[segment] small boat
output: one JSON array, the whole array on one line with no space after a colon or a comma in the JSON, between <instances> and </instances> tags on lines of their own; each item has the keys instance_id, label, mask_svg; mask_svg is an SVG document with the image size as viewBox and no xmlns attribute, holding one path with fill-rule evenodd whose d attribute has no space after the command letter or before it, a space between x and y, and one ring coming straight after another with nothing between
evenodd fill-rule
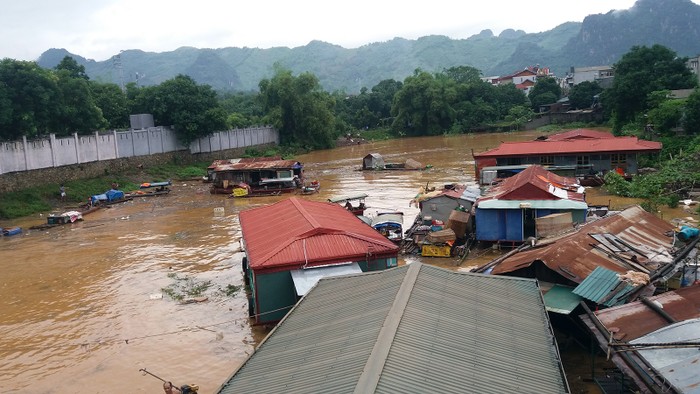
<instances>
[{"instance_id":1,"label":"small boat","mask_svg":"<svg viewBox=\"0 0 700 394\"><path fill-rule=\"evenodd\" d=\"M402 227L403 223L403 212L384 212L378 214L372 218L371 225L373 228L390 240L396 243L402 242L403 238L403 231Z\"/></svg>"},{"instance_id":2,"label":"small boat","mask_svg":"<svg viewBox=\"0 0 700 394\"><path fill-rule=\"evenodd\" d=\"M316 180L315 180L308 184L307 184L303 186L299 189L298 194L306 195L311 194L318 193L320 188L320 182Z\"/></svg>"},{"instance_id":3,"label":"small boat","mask_svg":"<svg viewBox=\"0 0 700 394\"><path fill-rule=\"evenodd\" d=\"M156 191L163 191L167 189L168 187L172 185L172 183L169 179L168 181L160 182L148 183L148 182L140 184L140 189L147 189L156 188Z\"/></svg>"},{"instance_id":4,"label":"small boat","mask_svg":"<svg viewBox=\"0 0 700 394\"><path fill-rule=\"evenodd\" d=\"M362 192L361 194L345 196L333 198L328 199L329 202L336 203L343 205L347 210L358 216L363 216L366 208L364 201L368 195Z\"/></svg>"},{"instance_id":5,"label":"small boat","mask_svg":"<svg viewBox=\"0 0 700 394\"><path fill-rule=\"evenodd\" d=\"M5 236L10 236L20 234L22 231L21 227L16 226L16 227L7 228L3 228L2 230L2 234Z\"/></svg>"}]
</instances>

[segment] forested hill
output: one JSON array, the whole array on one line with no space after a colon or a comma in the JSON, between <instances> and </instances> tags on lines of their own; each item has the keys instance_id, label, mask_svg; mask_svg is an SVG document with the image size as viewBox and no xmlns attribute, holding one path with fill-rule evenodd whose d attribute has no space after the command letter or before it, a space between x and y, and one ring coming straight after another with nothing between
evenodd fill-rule
<instances>
[{"instance_id":1,"label":"forested hill","mask_svg":"<svg viewBox=\"0 0 700 394\"><path fill-rule=\"evenodd\" d=\"M580 67L613 64L634 45L663 44L683 57L697 56L700 52L700 7L689 0L638 0L631 9L588 16L581 22L568 22L546 32L528 34L523 31L506 30L496 37L489 29L466 39L453 39L443 36L428 36L413 40L398 38L385 42L373 43L351 50L317 40L296 48L279 47L267 49L230 47L217 49L202 49L183 47L171 52L155 53L129 49L105 61L90 60L62 49L49 49L37 61L42 67L53 68L68 54L84 66L89 77L100 82L128 83L136 82L140 85L156 85L179 74L189 75L199 83L206 83L218 90L235 91L257 90L259 80L272 76L275 62L295 73L310 72L317 76L326 91L342 90L354 94L364 87L371 88L384 79L403 80L418 68L432 72L455 66L469 65L480 70L484 76L506 75L535 64L548 67L558 76L564 76L571 66Z\"/></svg>"}]
</instances>

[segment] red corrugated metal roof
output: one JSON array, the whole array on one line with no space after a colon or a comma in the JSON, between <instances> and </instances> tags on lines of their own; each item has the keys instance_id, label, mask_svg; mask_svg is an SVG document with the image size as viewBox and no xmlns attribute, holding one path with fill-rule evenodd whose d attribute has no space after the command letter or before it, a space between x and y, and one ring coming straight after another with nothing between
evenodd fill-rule
<instances>
[{"instance_id":1,"label":"red corrugated metal roof","mask_svg":"<svg viewBox=\"0 0 700 394\"><path fill-rule=\"evenodd\" d=\"M576 129L565 132L554 134L549 136L546 140L551 141L571 140L578 139L597 139L616 138L612 133L602 131L586 129Z\"/></svg>"},{"instance_id":2,"label":"red corrugated metal roof","mask_svg":"<svg viewBox=\"0 0 700 394\"><path fill-rule=\"evenodd\" d=\"M283 160L275 158L245 158L245 159L226 161L215 161L209 168L214 170L215 172L222 171L237 171L246 170L269 169L288 169L300 166L301 164L294 160Z\"/></svg>"},{"instance_id":3,"label":"red corrugated metal roof","mask_svg":"<svg viewBox=\"0 0 700 394\"><path fill-rule=\"evenodd\" d=\"M589 275L596 267L600 266L619 273L624 273L630 270L630 266L619 261L593 246L599 243L588 234L600 234L607 233L612 234L634 246L643 245L654 250L669 251L672 247L673 238L665 235L673 230L674 226L637 206L633 206L617 214L613 214L582 226L574 233L563 237L547 245L524 251L507 258L493 269L492 274L505 274L528 266L537 261L541 261L552 270L573 281L579 283ZM657 269L663 256L659 253L659 258L655 260L650 260L643 256L636 257L641 266L646 264L649 270Z\"/></svg>"},{"instance_id":4,"label":"red corrugated metal roof","mask_svg":"<svg viewBox=\"0 0 700 394\"><path fill-rule=\"evenodd\" d=\"M477 200L477 206L480 201L491 200L558 200L564 197L554 194L554 188L561 189L566 191L567 199L577 201L584 201L585 197L583 193L576 192L578 185L575 179L560 176L546 170L542 167L537 165L532 165L519 173L506 179L501 183L489 189L488 193Z\"/></svg>"},{"instance_id":5,"label":"red corrugated metal roof","mask_svg":"<svg viewBox=\"0 0 700 394\"><path fill-rule=\"evenodd\" d=\"M542 141L510 142L503 143L497 148L480 153L474 154L475 158L541 155L574 154L609 153L614 152L629 152L652 153L660 151L662 144L658 142L640 140L636 137L630 136L626 137L603 138L585 139L572 139L557 141L546 140Z\"/></svg>"},{"instance_id":6,"label":"red corrugated metal roof","mask_svg":"<svg viewBox=\"0 0 700 394\"><path fill-rule=\"evenodd\" d=\"M307 264L311 266L364 259L370 253L375 256L396 256L400 248L338 204L312 201L292 197L268 206L247 210L240 213L240 222L248 258L248 264L253 269L295 268Z\"/></svg>"},{"instance_id":7,"label":"red corrugated metal roof","mask_svg":"<svg viewBox=\"0 0 700 394\"><path fill-rule=\"evenodd\" d=\"M599 311L594 313L606 328L617 328L614 335L628 342L648 334L671 324L651 308L640 301L636 301L628 304ZM664 311L678 321L700 318L700 285L694 285L647 298L652 302L659 303Z\"/></svg>"}]
</instances>

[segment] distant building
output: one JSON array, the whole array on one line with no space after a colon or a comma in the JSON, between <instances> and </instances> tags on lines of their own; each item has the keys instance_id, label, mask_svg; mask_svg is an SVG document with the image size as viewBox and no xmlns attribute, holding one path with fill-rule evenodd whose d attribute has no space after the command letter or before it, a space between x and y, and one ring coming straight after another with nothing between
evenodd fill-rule
<instances>
[{"instance_id":1,"label":"distant building","mask_svg":"<svg viewBox=\"0 0 700 394\"><path fill-rule=\"evenodd\" d=\"M614 78L614 70L612 66L593 66L591 67L578 67L580 68L571 67L569 75L567 79L569 86L575 86L585 81L596 82L603 88L608 88L612 86L612 82Z\"/></svg>"},{"instance_id":2,"label":"distant building","mask_svg":"<svg viewBox=\"0 0 700 394\"><path fill-rule=\"evenodd\" d=\"M700 56L696 56L696 57L688 59L687 63L686 63L688 67L697 77L700 83Z\"/></svg>"},{"instance_id":3,"label":"distant building","mask_svg":"<svg viewBox=\"0 0 700 394\"><path fill-rule=\"evenodd\" d=\"M567 132L551 135L545 139L532 141L502 143L499 147L483 152L474 154L477 179L481 179L481 172L485 167L496 166L516 166L537 164L546 167L554 167L570 166L574 171L570 174L561 174L568 176L578 176L586 174L592 169L597 172L605 172L618 169L625 174L636 174L638 170L638 155L659 153L662 147L660 142L641 140L633 136L616 137L609 133L594 130L582 129L575 129Z\"/></svg>"}]
</instances>

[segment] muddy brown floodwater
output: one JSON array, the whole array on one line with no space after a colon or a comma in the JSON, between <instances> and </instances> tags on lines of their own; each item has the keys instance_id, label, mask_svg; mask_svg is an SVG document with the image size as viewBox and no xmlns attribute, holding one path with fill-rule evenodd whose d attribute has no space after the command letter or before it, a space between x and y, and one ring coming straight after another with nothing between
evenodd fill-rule
<instances>
[{"instance_id":1,"label":"muddy brown floodwater","mask_svg":"<svg viewBox=\"0 0 700 394\"><path fill-rule=\"evenodd\" d=\"M242 286L239 211L276 202L290 196L238 199L208 194L208 185L193 181L176 183L169 195L137 199L91 213L81 222L41 231L25 229L44 222L46 214L0 223L0 227L20 224L25 230L22 235L0 238L0 389L4 393L162 393L160 381L139 371L143 368L175 384L198 384L202 394L213 393L245 359L267 332L250 324L247 315L247 298L242 290L231 296L225 293L232 286ZM403 210L407 227L419 211L408 204L421 186L474 182L472 153L495 147L502 141L529 140L542 133L514 133L417 138L385 141L315 152L297 158L305 164L307 179L321 181L320 194L298 197L324 201L330 197L361 192L367 193L368 215L383 210ZM359 171L362 157L378 151L391 163L411 158L434 167L428 171L416 171L371 173ZM183 288L209 283L206 302L182 304L162 292L161 288ZM498 252L490 251L458 266L455 259L423 259L417 256L406 257L402 263L419 261L459 270L491 260Z\"/></svg>"}]
</instances>

